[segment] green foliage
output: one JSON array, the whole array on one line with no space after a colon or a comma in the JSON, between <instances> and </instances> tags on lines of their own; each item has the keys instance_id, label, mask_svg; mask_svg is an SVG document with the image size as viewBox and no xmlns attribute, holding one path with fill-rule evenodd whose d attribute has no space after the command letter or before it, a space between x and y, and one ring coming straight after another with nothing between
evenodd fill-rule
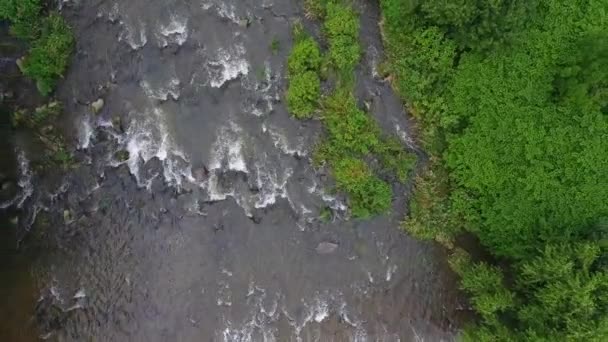
<instances>
[{"instance_id":1,"label":"green foliage","mask_svg":"<svg viewBox=\"0 0 608 342\"><path fill-rule=\"evenodd\" d=\"M320 102L322 114L321 118L326 128L327 136L323 143L315 150L314 161L316 165L325 164L330 168L336 181L337 189L344 192L348 195L351 212L356 217L363 218L387 212L391 208L392 192L390 185L376 176L381 170L372 170L364 160L377 161L382 169L396 175L400 181L405 182L414 164L415 160L396 139L382 137L381 132L374 120L358 106L352 91L354 69L360 60L359 31L359 19L351 6L341 1L309 0L304 3L308 17L324 18L323 31L329 47L326 57L322 57L317 43L304 30L301 24L294 25L293 34L295 43L288 60L288 72L290 83L286 98L289 111L297 118L311 118L319 104L320 85L319 74L328 74L329 68L337 72L337 88Z\"/></svg>"},{"instance_id":2,"label":"green foliage","mask_svg":"<svg viewBox=\"0 0 608 342\"><path fill-rule=\"evenodd\" d=\"M467 341L602 341L608 339L607 292L605 232L597 227L592 229L593 240L586 240L589 224L608 213L608 138L608 20L608 2L601 0L573 1L561 0L511 1L435 0L431 1L381 0L384 19L383 29L389 63L388 70L400 95L408 101L418 119L424 147L432 154L430 167L417 183L406 228L418 236L437 239L451 248L454 235L464 229L474 233L490 253L513 266L508 275L515 280L506 291L498 268L485 264L475 264L455 269L463 276L462 287L471 294L473 305L483 318L480 324L467 328L462 336Z\"/></svg>"},{"instance_id":3,"label":"green foliage","mask_svg":"<svg viewBox=\"0 0 608 342\"><path fill-rule=\"evenodd\" d=\"M51 93L56 83L57 79L61 77L67 68L72 50L74 46L74 38L71 29L61 16L56 13L51 13L46 17L42 16L42 5L41 0L3 0L0 4L0 19L7 20L11 23L11 32L14 36L26 40L30 45L30 50L23 63L22 71L27 76L35 80L40 93L46 96Z\"/></svg>"},{"instance_id":4,"label":"green foliage","mask_svg":"<svg viewBox=\"0 0 608 342\"><path fill-rule=\"evenodd\" d=\"M58 118L62 111L62 107L60 103L55 101L41 106L37 108L32 112L21 109L14 112L12 117L14 127L25 127L33 129L42 128L46 124L51 123Z\"/></svg>"},{"instance_id":5,"label":"green foliage","mask_svg":"<svg viewBox=\"0 0 608 342\"><path fill-rule=\"evenodd\" d=\"M463 49L471 48L478 49L498 48L510 39L513 33L523 29L528 19L528 15L534 12L537 1L521 0L500 0L494 1L462 0L436 0L432 1L422 1L417 9L420 15L428 24L438 27L445 32Z\"/></svg>"},{"instance_id":6,"label":"green foliage","mask_svg":"<svg viewBox=\"0 0 608 342\"><path fill-rule=\"evenodd\" d=\"M312 117L317 106L320 95L320 81L318 75L311 71L307 71L302 74L296 74L290 77L290 83L287 95L287 103L289 111L297 118L301 119L310 118Z\"/></svg>"},{"instance_id":7,"label":"green foliage","mask_svg":"<svg viewBox=\"0 0 608 342\"><path fill-rule=\"evenodd\" d=\"M333 155L339 155L345 153L349 153L357 155L365 155L374 151L380 143L379 129L373 119L358 107L355 99L351 91L344 88L335 91L323 101L323 118L328 134L328 140L331 146Z\"/></svg>"},{"instance_id":8,"label":"green foliage","mask_svg":"<svg viewBox=\"0 0 608 342\"><path fill-rule=\"evenodd\" d=\"M318 45L314 39L313 39L304 32L301 24L296 24L293 31L295 43L288 59L288 73L290 82L286 97L288 109L296 118L303 119L312 117L318 105L320 94L320 80L318 74L322 58Z\"/></svg>"},{"instance_id":9,"label":"green foliage","mask_svg":"<svg viewBox=\"0 0 608 342\"><path fill-rule=\"evenodd\" d=\"M358 17L350 5L343 4L342 2L329 2L326 6L326 14L323 28L329 45L329 58L336 69L340 72L348 74L352 72L359 61L361 53L359 41L359 22Z\"/></svg>"},{"instance_id":10,"label":"green foliage","mask_svg":"<svg viewBox=\"0 0 608 342\"><path fill-rule=\"evenodd\" d=\"M325 15L325 4L327 0L304 0L304 4L305 16L310 19L322 19Z\"/></svg>"},{"instance_id":11,"label":"green foliage","mask_svg":"<svg viewBox=\"0 0 608 342\"><path fill-rule=\"evenodd\" d=\"M74 38L71 29L59 14L53 13L42 21L41 37L33 41L29 54L25 60L24 67L24 73L28 76L36 80L39 91L44 95L50 94L55 86L57 79L61 77L67 68L69 60L74 44Z\"/></svg>"},{"instance_id":12,"label":"green foliage","mask_svg":"<svg viewBox=\"0 0 608 342\"><path fill-rule=\"evenodd\" d=\"M382 139L380 143L375 147L374 151L379 160L381 165L388 171L396 175L398 180L403 183L406 183L409 177L410 171L414 168L416 161L416 157L404 149L403 144L397 137L387 137Z\"/></svg>"},{"instance_id":13,"label":"green foliage","mask_svg":"<svg viewBox=\"0 0 608 342\"><path fill-rule=\"evenodd\" d=\"M309 71L318 72L322 59L318 45L312 37L307 36L305 37L296 38L296 42L288 59L288 72L290 76L300 74Z\"/></svg>"},{"instance_id":14,"label":"green foliage","mask_svg":"<svg viewBox=\"0 0 608 342\"><path fill-rule=\"evenodd\" d=\"M359 218L363 218L387 212L390 208L392 197L392 192L390 186L385 182L375 177L365 162L355 158L349 157L332 161L333 173L338 189L344 191L348 194L349 202L350 207L354 216Z\"/></svg>"},{"instance_id":15,"label":"green foliage","mask_svg":"<svg viewBox=\"0 0 608 342\"><path fill-rule=\"evenodd\" d=\"M9 20L11 24L10 31L16 37L28 41L32 40L38 37L40 29L40 24L39 19L42 8L41 1L39 0L2 0L0 3L0 20Z\"/></svg>"}]
</instances>

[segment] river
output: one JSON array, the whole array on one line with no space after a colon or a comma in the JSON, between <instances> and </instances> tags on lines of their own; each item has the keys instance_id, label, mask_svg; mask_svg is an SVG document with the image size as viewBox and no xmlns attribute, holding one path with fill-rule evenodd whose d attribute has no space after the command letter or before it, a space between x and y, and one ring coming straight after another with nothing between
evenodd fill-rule
<instances>
[{"instance_id":1,"label":"river","mask_svg":"<svg viewBox=\"0 0 608 342\"><path fill-rule=\"evenodd\" d=\"M67 108L66 129L76 151L77 167L59 177L25 180L31 172L25 162L21 168L24 199L20 219L19 249L9 246L1 267L9 280L3 286L1 313L0 340L10 341L304 341L451 341L456 335L464 302L440 247L411 238L399 229L410 188L394 183L395 200L391 214L367 220L349 219L343 197L332 195L330 177L310 165L311 152L323 131L319 121L295 121L287 112L282 98L286 88L285 65L291 45L290 25L303 17L301 0L114 0L64 1L63 12L75 29L78 42L72 65L57 93ZM364 57L357 71L357 95L386 132L398 135L405 144L416 150L401 103L375 71L382 56L378 8L374 1L355 3L361 14ZM95 114L89 104L102 98L105 105ZM307 30L318 35L318 24L306 21ZM270 53L271 41L279 41L278 53ZM129 151L126 161L116 151Z\"/></svg>"}]
</instances>

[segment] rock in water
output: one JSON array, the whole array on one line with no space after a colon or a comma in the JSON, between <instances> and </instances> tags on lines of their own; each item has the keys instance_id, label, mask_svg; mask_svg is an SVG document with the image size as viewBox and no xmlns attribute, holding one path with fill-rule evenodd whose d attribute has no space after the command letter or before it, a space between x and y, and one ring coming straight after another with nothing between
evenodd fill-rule
<instances>
[{"instance_id":1,"label":"rock in water","mask_svg":"<svg viewBox=\"0 0 608 342\"><path fill-rule=\"evenodd\" d=\"M320 243L319 243L315 250L316 250L317 253L322 254L328 254L332 253L338 248L338 244L330 242L322 242Z\"/></svg>"},{"instance_id":2,"label":"rock in water","mask_svg":"<svg viewBox=\"0 0 608 342\"><path fill-rule=\"evenodd\" d=\"M23 73L25 69L24 68L24 57L23 57L16 59L16 64L21 72Z\"/></svg>"},{"instance_id":3,"label":"rock in water","mask_svg":"<svg viewBox=\"0 0 608 342\"><path fill-rule=\"evenodd\" d=\"M99 99L91 103L91 107L93 111L95 114L99 113L102 109L105 103L103 99Z\"/></svg>"}]
</instances>

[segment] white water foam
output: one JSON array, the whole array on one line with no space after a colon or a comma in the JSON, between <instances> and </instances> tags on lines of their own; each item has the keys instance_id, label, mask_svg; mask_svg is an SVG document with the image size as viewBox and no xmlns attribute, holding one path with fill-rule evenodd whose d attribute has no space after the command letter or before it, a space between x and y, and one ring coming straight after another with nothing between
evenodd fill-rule
<instances>
[{"instance_id":1,"label":"white water foam","mask_svg":"<svg viewBox=\"0 0 608 342\"><path fill-rule=\"evenodd\" d=\"M275 147L279 150L285 154L290 155L302 157L307 155L309 153L304 149L304 144L300 136L299 140L295 147L292 147L290 142L286 135L280 133L277 128L273 127L267 127L263 125L262 131L269 134L272 140Z\"/></svg>"},{"instance_id":2,"label":"white water foam","mask_svg":"<svg viewBox=\"0 0 608 342\"><path fill-rule=\"evenodd\" d=\"M162 162L164 179L169 185L181 186L183 181L186 180L193 182L194 180L187 158L174 142L165 123L165 118L166 114L159 108L155 108L142 114L134 112L130 113L132 120L126 134L126 147L129 154L129 158L127 162L131 173L135 176L140 186L149 187L156 175L146 179L142 179L140 172L140 165L147 162L156 157Z\"/></svg>"},{"instance_id":3,"label":"white water foam","mask_svg":"<svg viewBox=\"0 0 608 342\"><path fill-rule=\"evenodd\" d=\"M279 86L281 82L276 81L280 79L280 73L273 73L270 62L268 59L264 64L264 76L262 80L259 75L253 75L250 73L244 78L243 85L244 88L251 91L252 95L245 100L244 111L259 117L265 114L271 113L274 109L274 102L280 100L280 91Z\"/></svg>"},{"instance_id":4,"label":"white water foam","mask_svg":"<svg viewBox=\"0 0 608 342\"><path fill-rule=\"evenodd\" d=\"M85 149L89 148L92 139L94 135L94 130L92 125L90 115L84 115L81 120L80 125L78 138L79 142L78 149Z\"/></svg>"},{"instance_id":5,"label":"white water foam","mask_svg":"<svg viewBox=\"0 0 608 342\"><path fill-rule=\"evenodd\" d=\"M10 207L14 205L18 208L22 207L24 203L33 193L34 187L33 189L32 179L33 175L30 166L29 161L26 156L24 151L20 150L16 150L19 173L19 179L17 184L21 190L13 199L0 203L0 209L5 209Z\"/></svg>"},{"instance_id":6,"label":"white water foam","mask_svg":"<svg viewBox=\"0 0 608 342\"><path fill-rule=\"evenodd\" d=\"M147 43L147 37L146 28L145 24L141 21L137 22L138 27L132 26L121 20L120 23L122 30L119 35L119 41L123 41L127 43L133 50L138 50L144 47Z\"/></svg>"},{"instance_id":7,"label":"white water foam","mask_svg":"<svg viewBox=\"0 0 608 342\"><path fill-rule=\"evenodd\" d=\"M289 199L286 186L289 179L293 173L293 170L289 168L282 170L278 168L270 168L270 163L264 163L256 162L255 166L257 175L256 180L259 191L254 206L257 208L265 208L276 203L277 199L280 198ZM297 210L290 201L289 201L293 209Z\"/></svg>"},{"instance_id":8,"label":"white water foam","mask_svg":"<svg viewBox=\"0 0 608 342\"><path fill-rule=\"evenodd\" d=\"M212 1L206 0L208 1L203 1L202 6L203 10L208 11L212 10L219 17L227 20L237 25L241 19L236 13L236 8L234 4L230 4L224 0L216 1Z\"/></svg>"},{"instance_id":9,"label":"white water foam","mask_svg":"<svg viewBox=\"0 0 608 342\"><path fill-rule=\"evenodd\" d=\"M144 80L140 81L140 85L144 91L147 96L153 99L161 101L167 101L170 97L174 100L178 100L180 96L181 90L181 82L177 77L173 76L167 83L166 85L157 87L153 87L150 81Z\"/></svg>"},{"instance_id":10,"label":"white water foam","mask_svg":"<svg viewBox=\"0 0 608 342\"><path fill-rule=\"evenodd\" d=\"M248 173L247 165L244 158L243 147L243 141L242 137L244 136L242 129L234 122L230 122L228 126L223 127L219 129L217 137L211 149L211 159L209 165L210 170L219 170L223 169L224 165L230 170L239 172Z\"/></svg>"},{"instance_id":11,"label":"white water foam","mask_svg":"<svg viewBox=\"0 0 608 342\"><path fill-rule=\"evenodd\" d=\"M180 46L184 44L187 40L189 35L188 28L188 19L176 15L172 15L168 24L164 25L163 23L159 28L159 31L157 37L160 47L166 47L170 44L176 44Z\"/></svg>"},{"instance_id":12,"label":"white water foam","mask_svg":"<svg viewBox=\"0 0 608 342\"><path fill-rule=\"evenodd\" d=\"M216 54L208 63L207 71L209 75L209 84L211 87L218 88L222 87L228 81L233 80L243 75L248 75L250 67L249 63L245 57L245 48L241 45L235 45L232 49L226 49L222 48L218 49Z\"/></svg>"}]
</instances>

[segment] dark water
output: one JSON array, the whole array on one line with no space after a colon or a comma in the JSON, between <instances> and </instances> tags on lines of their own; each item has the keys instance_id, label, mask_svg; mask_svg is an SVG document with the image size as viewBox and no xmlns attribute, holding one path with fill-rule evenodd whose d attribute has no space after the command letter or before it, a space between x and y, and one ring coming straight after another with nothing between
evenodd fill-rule
<instances>
[{"instance_id":1,"label":"dark water","mask_svg":"<svg viewBox=\"0 0 608 342\"><path fill-rule=\"evenodd\" d=\"M318 121L298 122L289 117L281 100L285 89L285 61L291 44L289 26L302 15L300 0L239 1L113 0L91 2L75 1L63 9L78 34L78 50L72 68L59 92L70 116L66 121L81 164L59 180L35 180L36 190L27 198L20 222L21 230L36 222L23 245L28 245L2 266L12 271L5 298L11 298L2 308L1 340L28 341L40 338L64 341L434 341L453 339L459 324L460 298L440 248L412 239L398 229L406 199L398 195L391 215L363 221L349 220L344 199L330 194L331 182L323 171L311 168L310 153L322 131ZM388 86L376 77L374 69L382 54L376 6L361 4L363 44L366 54L358 73L358 93L387 132L397 134L411 147L406 116ZM106 105L95 115L88 104L102 97ZM278 55L269 53L272 39L281 41ZM121 162L115 152L129 150L129 160ZM395 183L395 194L406 194L408 189ZM319 217L328 207L333 214L327 220ZM334 251L321 251L320 242ZM308 22L311 33L319 29Z\"/></svg>"}]
</instances>

